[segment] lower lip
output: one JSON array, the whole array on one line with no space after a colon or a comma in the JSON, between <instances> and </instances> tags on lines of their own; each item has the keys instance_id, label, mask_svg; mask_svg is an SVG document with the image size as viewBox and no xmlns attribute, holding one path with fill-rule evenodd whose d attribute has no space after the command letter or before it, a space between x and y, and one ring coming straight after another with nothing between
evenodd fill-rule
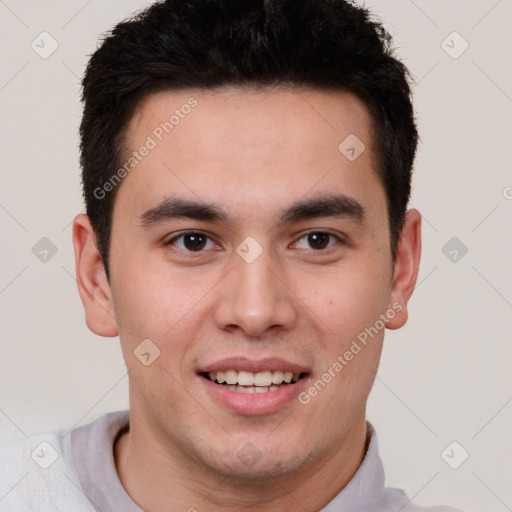
<instances>
[{"instance_id":1,"label":"lower lip","mask_svg":"<svg viewBox=\"0 0 512 512\"><path fill-rule=\"evenodd\" d=\"M281 410L294 399L298 401L298 395L308 377L305 377L295 383L280 386L280 389L263 393L246 393L233 391L200 375L199 377L214 400L226 408L240 415L263 415L275 413Z\"/></svg>"}]
</instances>

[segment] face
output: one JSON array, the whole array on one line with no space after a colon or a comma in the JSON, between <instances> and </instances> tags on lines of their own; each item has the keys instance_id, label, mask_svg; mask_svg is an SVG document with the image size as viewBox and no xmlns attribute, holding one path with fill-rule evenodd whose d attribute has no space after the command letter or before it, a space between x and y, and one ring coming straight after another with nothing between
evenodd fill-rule
<instances>
[{"instance_id":1,"label":"face","mask_svg":"<svg viewBox=\"0 0 512 512\"><path fill-rule=\"evenodd\" d=\"M404 321L404 299L393 277L385 192L375 169L368 111L351 93L281 90L270 91L228 88L216 91L193 90L153 94L143 101L130 123L126 138L133 158L119 187L114 205L110 259L111 282L106 294L112 317L100 326L89 312L88 325L101 335L119 334L130 378L130 403L133 419L172 454L203 468L227 475L235 468L240 478L263 478L296 472L339 451L364 425L365 406L379 362L385 324L393 328Z\"/></svg>"}]
</instances>

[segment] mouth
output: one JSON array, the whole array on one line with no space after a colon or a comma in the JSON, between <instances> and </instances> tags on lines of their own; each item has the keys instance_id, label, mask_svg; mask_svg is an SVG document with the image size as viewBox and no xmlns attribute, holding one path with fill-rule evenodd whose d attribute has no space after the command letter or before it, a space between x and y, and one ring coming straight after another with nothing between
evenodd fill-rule
<instances>
[{"instance_id":1,"label":"mouth","mask_svg":"<svg viewBox=\"0 0 512 512\"><path fill-rule=\"evenodd\" d=\"M239 393L269 393L279 391L298 382L307 376L308 372L293 372L289 370L264 370L256 373L250 371L231 369L225 370L218 370L207 372L201 372L200 375L204 378L231 391Z\"/></svg>"},{"instance_id":2,"label":"mouth","mask_svg":"<svg viewBox=\"0 0 512 512\"><path fill-rule=\"evenodd\" d=\"M197 374L207 395L217 405L223 409L240 416L269 415L280 412L287 408L292 407L301 391L307 384L311 377L311 372L309 368L280 358L267 358L256 361L241 357L230 357L198 369Z\"/></svg>"}]
</instances>

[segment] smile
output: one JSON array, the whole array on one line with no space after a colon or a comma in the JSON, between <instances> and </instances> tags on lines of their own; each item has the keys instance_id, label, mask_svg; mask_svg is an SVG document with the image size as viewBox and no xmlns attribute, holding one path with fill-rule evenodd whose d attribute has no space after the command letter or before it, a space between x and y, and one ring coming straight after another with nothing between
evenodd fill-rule
<instances>
[{"instance_id":1,"label":"smile","mask_svg":"<svg viewBox=\"0 0 512 512\"><path fill-rule=\"evenodd\" d=\"M284 386L297 382L307 374L305 373L295 373L285 370L272 371L268 370L255 373L248 371L238 371L234 369L225 370L221 370L202 373L202 376L208 379L212 382L220 385L227 389L240 393L263 393L279 391Z\"/></svg>"}]
</instances>

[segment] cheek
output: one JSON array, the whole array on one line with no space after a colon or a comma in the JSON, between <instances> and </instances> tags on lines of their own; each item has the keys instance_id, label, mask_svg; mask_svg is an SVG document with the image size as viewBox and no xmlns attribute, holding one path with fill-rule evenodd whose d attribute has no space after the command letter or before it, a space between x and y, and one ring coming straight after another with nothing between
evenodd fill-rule
<instances>
[{"instance_id":1,"label":"cheek","mask_svg":"<svg viewBox=\"0 0 512 512\"><path fill-rule=\"evenodd\" d=\"M384 323L380 316L386 313L389 290L387 283L388 276L375 265L373 269L365 266L351 268L337 274L337 277L327 281L323 290L324 309L322 318L332 331L323 340L323 347L322 361L317 369L316 379L329 380L328 389L323 400L319 401L318 406L329 408L331 403L336 403L351 410L358 410L365 401L373 383L380 359L384 334ZM316 387L322 389L322 383Z\"/></svg>"},{"instance_id":2,"label":"cheek","mask_svg":"<svg viewBox=\"0 0 512 512\"><path fill-rule=\"evenodd\" d=\"M327 351L329 355L328 368L336 362L338 384L342 384L345 391L350 390L349 396L364 398L372 384L378 367L386 325L381 316L387 314L390 289L390 272L386 270L382 262L370 261L368 265L363 265L353 268L336 282L336 292L332 295L331 320L335 334L333 341Z\"/></svg>"},{"instance_id":3,"label":"cheek","mask_svg":"<svg viewBox=\"0 0 512 512\"><path fill-rule=\"evenodd\" d=\"M181 276L177 273L172 274L160 272L146 264L142 266L134 261L124 261L116 267L116 274L112 276L112 293L115 306L115 314L124 356L128 369L143 373L142 381L149 375L153 384L168 381L170 377L164 369L177 376L180 374L183 361L197 336L197 331L202 324L196 320L198 316L205 315L205 304L200 299L205 296L212 284L207 280L195 283L188 277ZM144 340L149 340L158 348L154 349L149 343L149 352L158 353L158 358L147 368L142 366L134 356L143 349L138 348L143 342L147 344ZM157 379L154 372L159 370L164 373Z\"/></svg>"},{"instance_id":4,"label":"cheek","mask_svg":"<svg viewBox=\"0 0 512 512\"><path fill-rule=\"evenodd\" d=\"M339 338L344 342L355 337L366 328L373 326L381 314L385 313L388 302L390 290L389 277L380 264L365 266L354 266L340 271L337 275L325 281L323 292L324 313L327 317L325 321Z\"/></svg>"},{"instance_id":5,"label":"cheek","mask_svg":"<svg viewBox=\"0 0 512 512\"><path fill-rule=\"evenodd\" d=\"M316 400L315 395L320 398L315 402L317 415L325 414L329 418L334 407L345 411L346 415L356 417L361 411L373 384L379 363L384 335L384 323L380 316L386 313L387 306L386 287L375 278L369 279L367 273L365 280L354 271L349 277L333 282L327 289L330 293L325 296L326 304L329 304L328 315L325 320L333 332L323 339L322 347L323 351L319 351L319 362L315 376L303 400Z\"/></svg>"},{"instance_id":6,"label":"cheek","mask_svg":"<svg viewBox=\"0 0 512 512\"><path fill-rule=\"evenodd\" d=\"M164 341L168 335L169 330L186 312L186 304L180 292L179 283L173 283L173 286L169 286L154 273L135 264L131 270L125 261L122 266L117 268L116 276L112 276L112 294L114 303L115 315L119 330L119 335L124 348L133 350L141 341L147 338L153 341L159 347L163 349L165 345Z\"/></svg>"}]
</instances>

